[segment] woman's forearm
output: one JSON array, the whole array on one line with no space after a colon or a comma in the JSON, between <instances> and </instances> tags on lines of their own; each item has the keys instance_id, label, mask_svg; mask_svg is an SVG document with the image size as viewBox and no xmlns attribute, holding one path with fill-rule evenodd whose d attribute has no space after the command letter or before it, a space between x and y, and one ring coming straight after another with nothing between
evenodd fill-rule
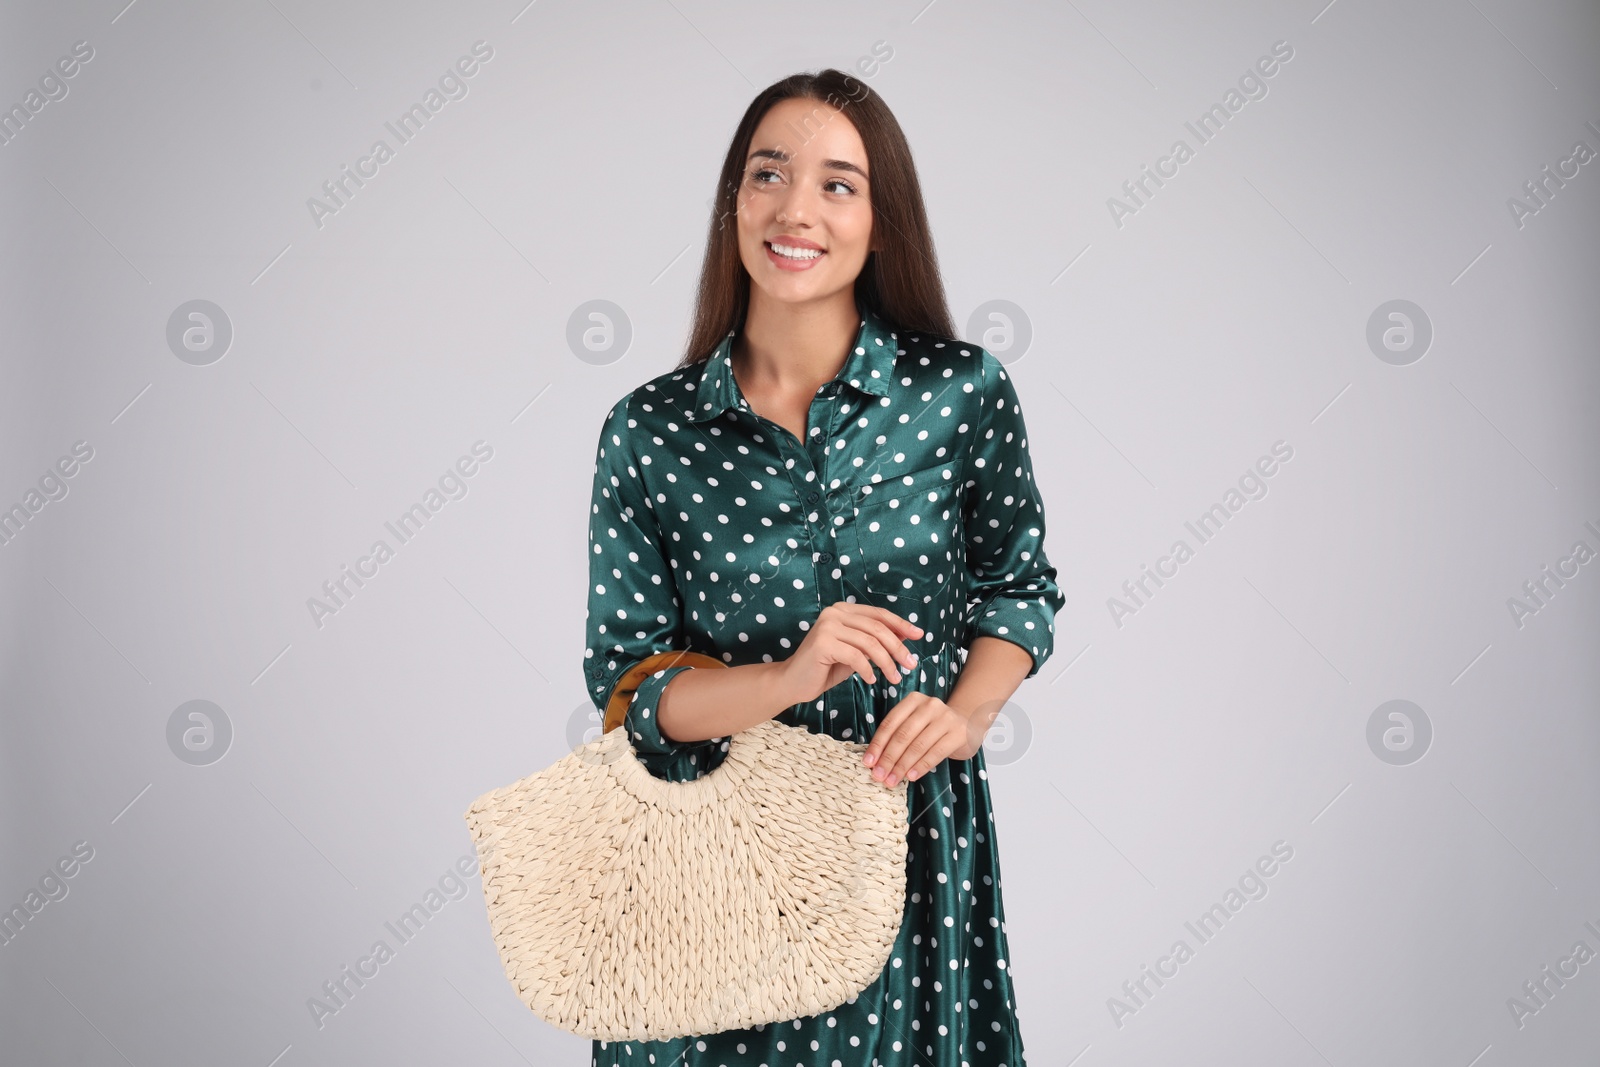
<instances>
[{"instance_id":1,"label":"woman's forearm","mask_svg":"<svg viewBox=\"0 0 1600 1067\"><path fill-rule=\"evenodd\" d=\"M956 684L945 703L969 718L969 748L964 752L956 754L957 758L971 759L981 747L989 726L1032 669L1033 659L1029 652L1009 641L989 635L982 635L974 639Z\"/></svg>"},{"instance_id":2,"label":"woman's forearm","mask_svg":"<svg viewBox=\"0 0 1600 1067\"><path fill-rule=\"evenodd\" d=\"M657 727L669 741L688 742L728 736L768 720L800 700L790 684L785 671L786 661L774 661L716 669L691 669L678 672L663 690L657 712ZM971 758L981 746L990 724L1032 669L1032 656L1018 644L984 634L974 640L955 687L945 702L969 718L970 749L957 758Z\"/></svg>"},{"instance_id":3,"label":"woman's forearm","mask_svg":"<svg viewBox=\"0 0 1600 1067\"><path fill-rule=\"evenodd\" d=\"M798 701L791 688L784 670L786 661L773 661L722 668L682 670L662 689L656 726L669 741L689 742L728 736L768 720Z\"/></svg>"}]
</instances>

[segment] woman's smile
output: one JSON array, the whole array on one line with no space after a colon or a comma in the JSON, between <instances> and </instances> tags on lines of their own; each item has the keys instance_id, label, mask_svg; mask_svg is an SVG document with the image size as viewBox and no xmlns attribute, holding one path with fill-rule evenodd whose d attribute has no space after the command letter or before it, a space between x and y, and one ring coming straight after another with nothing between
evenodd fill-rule
<instances>
[{"instance_id":1,"label":"woman's smile","mask_svg":"<svg viewBox=\"0 0 1600 1067\"><path fill-rule=\"evenodd\" d=\"M801 271L811 269L827 252L811 241L781 238L773 241L764 242L768 259L782 270Z\"/></svg>"}]
</instances>

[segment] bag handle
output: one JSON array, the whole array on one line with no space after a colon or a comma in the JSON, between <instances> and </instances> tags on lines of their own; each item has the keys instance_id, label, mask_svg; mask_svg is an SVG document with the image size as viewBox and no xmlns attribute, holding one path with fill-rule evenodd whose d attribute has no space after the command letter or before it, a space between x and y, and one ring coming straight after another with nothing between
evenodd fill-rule
<instances>
[{"instance_id":1,"label":"bag handle","mask_svg":"<svg viewBox=\"0 0 1600 1067\"><path fill-rule=\"evenodd\" d=\"M607 706L603 722L602 733L607 733L622 724L635 692L643 680L657 671L676 666L686 666L704 668L723 668L729 666L715 657L687 650L670 650L649 655L625 671L615 685Z\"/></svg>"}]
</instances>

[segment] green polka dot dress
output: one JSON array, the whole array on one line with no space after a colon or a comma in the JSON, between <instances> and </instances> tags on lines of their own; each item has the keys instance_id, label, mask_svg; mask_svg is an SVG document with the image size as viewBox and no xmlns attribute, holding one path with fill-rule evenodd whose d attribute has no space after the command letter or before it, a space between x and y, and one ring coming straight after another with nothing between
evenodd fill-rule
<instances>
[{"instance_id":1,"label":"green polka dot dress","mask_svg":"<svg viewBox=\"0 0 1600 1067\"><path fill-rule=\"evenodd\" d=\"M921 660L899 686L854 675L816 699L783 710L778 721L860 743L909 691L948 697L973 638L985 634L1011 641L1032 654L1031 678L1053 651L1054 616L1064 599L1044 550L1045 519L1014 384L991 352L950 338L904 335L868 310L843 368L813 398L805 441L750 410L729 365L731 333L705 362L658 376L628 394L606 415L597 446L591 511L586 671L591 700L603 712L618 676L651 653L687 649L718 657L731 666L788 658L824 606L842 600L880 605L923 627L926 636L909 644ZM908 785L910 822L905 917L884 971L855 998L826 1013L744 1029L657 1042L592 1042L594 1067L1020 1067L1024 1065L1002 902L997 831L982 751L967 761L949 759ZM663 738L652 711L679 666L654 673L638 686L623 724L641 761L659 778L684 782L715 769L727 752L727 737L684 743Z\"/></svg>"}]
</instances>

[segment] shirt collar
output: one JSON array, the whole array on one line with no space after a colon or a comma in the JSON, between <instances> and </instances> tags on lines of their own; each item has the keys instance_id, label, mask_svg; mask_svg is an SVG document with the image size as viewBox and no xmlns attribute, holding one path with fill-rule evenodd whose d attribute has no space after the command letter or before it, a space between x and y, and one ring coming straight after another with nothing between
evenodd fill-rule
<instances>
[{"instance_id":1,"label":"shirt collar","mask_svg":"<svg viewBox=\"0 0 1600 1067\"><path fill-rule=\"evenodd\" d=\"M860 328L846 360L833 380L845 383L866 394L880 397L887 396L897 350L897 337L884 320L869 310L862 313ZM745 403L729 363L735 331L730 331L705 361L693 394L693 413L685 417L691 424L707 421Z\"/></svg>"}]
</instances>

